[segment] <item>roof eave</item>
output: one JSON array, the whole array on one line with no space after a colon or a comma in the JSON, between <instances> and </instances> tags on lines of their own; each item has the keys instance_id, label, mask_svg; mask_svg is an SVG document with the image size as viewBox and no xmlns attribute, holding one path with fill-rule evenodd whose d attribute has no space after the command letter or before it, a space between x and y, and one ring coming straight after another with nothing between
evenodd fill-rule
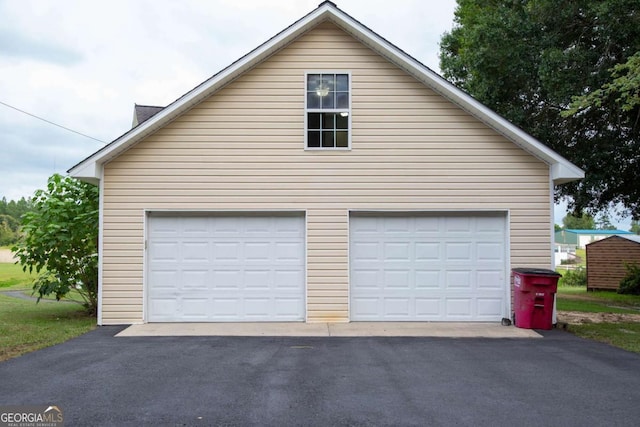
<instances>
[{"instance_id":1,"label":"roof eave","mask_svg":"<svg viewBox=\"0 0 640 427\"><path fill-rule=\"evenodd\" d=\"M213 93L270 56L327 17L334 10L330 3L325 3L259 47L232 64L178 99L148 120L113 141L102 149L94 153L68 170L69 175L82 180L99 180L102 165L128 149L138 141L155 132L180 115L209 96ZM86 175L89 171L92 175Z\"/></svg>"},{"instance_id":2,"label":"roof eave","mask_svg":"<svg viewBox=\"0 0 640 427\"><path fill-rule=\"evenodd\" d=\"M350 16L339 9L332 2L324 2L316 9L257 48L180 98L160 112L70 169L70 174L81 179L100 179L101 166L127 149L136 142L159 129L178 116L268 57L323 20L328 19L378 53L389 60L444 97L488 125L525 150L549 165L551 178L556 185L584 178L584 171L500 116L466 93ZM95 175L85 176L89 170Z\"/></svg>"},{"instance_id":3,"label":"roof eave","mask_svg":"<svg viewBox=\"0 0 640 427\"><path fill-rule=\"evenodd\" d=\"M336 24L379 54L397 65L439 94L482 121L526 151L548 164L551 168L551 178L555 185L566 183L584 178L584 171L545 145L499 115L471 96L448 81L365 26L338 9L331 11L342 19L334 21ZM346 21L351 25L345 25Z\"/></svg>"},{"instance_id":4,"label":"roof eave","mask_svg":"<svg viewBox=\"0 0 640 427\"><path fill-rule=\"evenodd\" d=\"M88 162L83 162L77 165L72 169L69 172L71 176L80 180L86 182L96 185L100 185L99 184L102 172L102 167L94 161L86 161Z\"/></svg>"}]
</instances>

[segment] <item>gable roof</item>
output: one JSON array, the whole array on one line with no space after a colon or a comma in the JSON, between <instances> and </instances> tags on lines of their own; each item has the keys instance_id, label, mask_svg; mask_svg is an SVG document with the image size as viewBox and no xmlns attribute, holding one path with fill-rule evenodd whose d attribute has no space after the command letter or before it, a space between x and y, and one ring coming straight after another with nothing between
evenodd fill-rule
<instances>
[{"instance_id":1,"label":"gable roof","mask_svg":"<svg viewBox=\"0 0 640 427\"><path fill-rule=\"evenodd\" d=\"M142 105L134 104L134 116L133 120L132 127L136 127L149 119L162 110L165 107Z\"/></svg>"},{"instance_id":2,"label":"gable roof","mask_svg":"<svg viewBox=\"0 0 640 427\"><path fill-rule=\"evenodd\" d=\"M332 2L324 1L317 8L258 47L219 72L172 103L146 121L140 124L74 166L68 171L71 176L97 184L101 178L103 165L145 137L161 128L175 118L210 96L240 75L252 68L292 42L300 36L324 21L330 21L362 43L424 84L501 134L521 148L549 165L552 180L556 185L584 178L584 172L566 159L458 88L417 60L389 42L355 19L341 10Z\"/></svg>"},{"instance_id":3,"label":"gable roof","mask_svg":"<svg viewBox=\"0 0 640 427\"><path fill-rule=\"evenodd\" d=\"M607 237L607 238L595 241L588 244L585 246L590 246L604 241L608 241L611 239L618 239L618 238L627 240L636 243L640 244L640 235L636 235L631 233L630 234L626 234L614 235Z\"/></svg>"}]
</instances>

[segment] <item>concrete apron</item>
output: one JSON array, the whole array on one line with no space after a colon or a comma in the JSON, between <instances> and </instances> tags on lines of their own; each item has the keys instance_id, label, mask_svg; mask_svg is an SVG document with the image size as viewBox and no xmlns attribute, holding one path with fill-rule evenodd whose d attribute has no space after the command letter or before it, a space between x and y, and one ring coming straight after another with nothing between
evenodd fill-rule
<instances>
[{"instance_id":1,"label":"concrete apron","mask_svg":"<svg viewBox=\"0 0 640 427\"><path fill-rule=\"evenodd\" d=\"M267 337L281 336L302 337L435 337L460 338L543 338L535 330L522 329L511 326L503 326L499 323L427 322L362 322L340 323L266 323L158 323L134 324L117 334L116 337L171 336L244 336Z\"/></svg>"}]
</instances>

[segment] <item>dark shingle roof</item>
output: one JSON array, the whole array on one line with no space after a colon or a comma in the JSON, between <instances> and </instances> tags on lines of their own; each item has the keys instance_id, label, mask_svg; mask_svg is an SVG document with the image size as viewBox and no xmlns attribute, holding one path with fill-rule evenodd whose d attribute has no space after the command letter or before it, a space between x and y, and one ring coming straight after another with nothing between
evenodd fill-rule
<instances>
[{"instance_id":1,"label":"dark shingle roof","mask_svg":"<svg viewBox=\"0 0 640 427\"><path fill-rule=\"evenodd\" d=\"M165 107L155 106L141 105L135 104L134 109L134 115L132 127L135 127L149 119L162 110Z\"/></svg>"}]
</instances>

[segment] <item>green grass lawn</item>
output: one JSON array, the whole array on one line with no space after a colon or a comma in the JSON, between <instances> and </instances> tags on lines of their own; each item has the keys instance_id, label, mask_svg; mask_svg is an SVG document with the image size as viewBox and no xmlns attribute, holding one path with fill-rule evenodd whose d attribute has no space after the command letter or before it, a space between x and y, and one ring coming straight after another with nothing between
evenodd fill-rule
<instances>
[{"instance_id":1,"label":"green grass lawn","mask_svg":"<svg viewBox=\"0 0 640 427\"><path fill-rule=\"evenodd\" d=\"M19 265L11 263L0 263L0 291L7 290L30 290L32 282L36 275L31 275L22 271L22 267Z\"/></svg>"},{"instance_id":2,"label":"green grass lawn","mask_svg":"<svg viewBox=\"0 0 640 427\"><path fill-rule=\"evenodd\" d=\"M35 272L31 274L23 272L22 266L10 263L0 263L0 291L21 291L26 295L32 296L32 283L36 276ZM77 291L73 290L66 295L64 299L82 303L83 299ZM43 299L55 300L55 296L50 294L49 296L43 297Z\"/></svg>"},{"instance_id":3,"label":"green grass lawn","mask_svg":"<svg viewBox=\"0 0 640 427\"><path fill-rule=\"evenodd\" d=\"M580 311L587 312L635 313L640 315L640 296L619 294L613 291L588 291L584 288L580 287L559 286L557 294L557 306L558 310Z\"/></svg>"},{"instance_id":4,"label":"green grass lawn","mask_svg":"<svg viewBox=\"0 0 640 427\"><path fill-rule=\"evenodd\" d=\"M60 343L93 329L96 323L95 318L86 315L84 308L79 304L64 302L50 302L44 301L37 304L33 301L18 299L0 293L0 361L15 357L28 352ZM35 276L23 272L21 266L10 263L0 263L0 291L21 291L27 295L31 294L32 282ZM75 300L80 298L77 292L72 292L69 298Z\"/></svg>"},{"instance_id":5,"label":"green grass lawn","mask_svg":"<svg viewBox=\"0 0 640 427\"><path fill-rule=\"evenodd\" d=\"M597 313L640 314L640 296L619 294L612 291L597 291L587 292L585 288L577 287L558 286L557 301L557 310ZM640 322L625 322L621 323L588 323L577 325L570 324L567 330L581 337L606 343L633 352L640 353Z\"/></svg>"},{"instance_id":6,"label":"green grass lawn","mask_svg":"<svg viewBox=\"0 0 640 427\"><path fill-rule=\"evenodd\" d=\"M94 317L87 316L83 307L77 304L58 302L42 302L37 304L33 301L27 301L0 294L0 355L0 361L8 359L29 352L60 343L94 329L96 322Z\"/></svg>"},{"instance_id":7,"label":"green grass lawn","mask_svg":"<svg viewBox=\"0 0 640 427\"><path fill-rule=\"evenodd\" d=\"M614 306L610 306L605 303L590 301L588 301L567 299L557 298L557 309L563 311L587 312L590 313L607 313L630 314L640 314L640 311L631 309L622 308Z\"/></svg>"},{"instance_id":8,"label":"green grass lawn","mask_svg":"<svg viewBox=\"0 0 640 427\"><path fill-rule=\"evenodd\" d=\"M581 337L606 343L633 352L640 353L640 323L636 322L628 323L598 323L578 325L570 325L569 331Z\"/></svg>"}]
</instances>

